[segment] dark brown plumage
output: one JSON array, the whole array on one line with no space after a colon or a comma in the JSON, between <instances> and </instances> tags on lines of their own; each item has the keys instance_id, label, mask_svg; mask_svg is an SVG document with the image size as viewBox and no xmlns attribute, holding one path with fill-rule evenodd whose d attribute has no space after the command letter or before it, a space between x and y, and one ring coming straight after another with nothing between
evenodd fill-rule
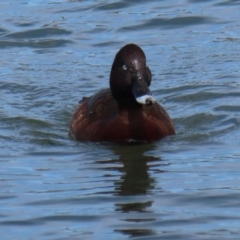
<instances>
[{"instance_id":1,"label":"dark brown plumage","mask_svg":"<svg viewBox=\"0 0 240 240\"><path fill-rule=\"evenodd\" d=\"M83 141L107 141L122 142L141 141L146 142L158 140L166 136L175 134L173 123L167 113L153 98L149 89L151 81L151 73L146 64L146 58L144 53L141 48L134 44L128 44L121 49L117 54L113 63L110 76L110 89L105 89L100 91L92 97L84 98L78 107L73 116L70 129L70 133L75 139Z\"/></svg>"}]
</instances>

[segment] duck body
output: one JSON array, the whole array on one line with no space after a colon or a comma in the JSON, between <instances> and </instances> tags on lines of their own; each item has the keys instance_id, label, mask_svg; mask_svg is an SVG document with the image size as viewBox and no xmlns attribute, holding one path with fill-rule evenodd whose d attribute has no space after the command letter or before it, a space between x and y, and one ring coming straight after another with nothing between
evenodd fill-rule
<instances>
[{"instance_id":1,"label":"duck body","mask_svg":"<svg viewBox=\"0 0 240 240\"><path fill-rule=\"evenodd\" d=\"M99 142L103 141L118 142L149 142L158 140L169 135L175 134L173 123L164 108L157 103L153 98L149 89L151 81L151 73L146 64L146 60L145 55L141 48L134 44L128 44L118 52L113 63L110 76L110 89L104 89L90 97L83 98L75 112L72 118L70 129L70 135L77 140Z\"/></svg>"}]
</instances>

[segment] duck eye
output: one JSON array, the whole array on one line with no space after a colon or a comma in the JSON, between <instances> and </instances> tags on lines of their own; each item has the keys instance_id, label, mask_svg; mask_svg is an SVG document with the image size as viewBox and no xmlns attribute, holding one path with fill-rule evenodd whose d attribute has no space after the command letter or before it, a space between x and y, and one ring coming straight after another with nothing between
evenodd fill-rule
<instances>
[{"instance_id":1,"label":"duck eye","mask_svg":"<svg viewBox=\"0 0 240 240\"><path fill-rule=\"evenodd\" d=\"M127 66L125 65L123 65L123 69L126 70L127 70Z\"/></svg>"}]
</instances>

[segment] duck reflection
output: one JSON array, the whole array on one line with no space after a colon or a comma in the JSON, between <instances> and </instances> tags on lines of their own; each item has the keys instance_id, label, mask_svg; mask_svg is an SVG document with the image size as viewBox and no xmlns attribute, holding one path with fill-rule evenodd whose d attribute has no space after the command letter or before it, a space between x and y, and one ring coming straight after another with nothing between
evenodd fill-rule
<instances>
[{"instance_id":1,"label":"duck reflection","mask_svg":"<svg viewBox=\"0 0 240 240\"><path fill-rule=\"evenodd\" d=\"M118 170L123 173L119 181L115 182L115 190L118 195L146 195L148 191L154 188L154 183L155 183L154 179L150 176L149 171L149 167L150 169L149 163L154 161L158 161L161 159L151 156L145 155L146 152L151 149L151 145L136 145L132 146L116 147L114 151L119 157L119 162L124 166Z\"/></svg>"},{"instance_id":2,"label":"duck reflection","mask_svg":"<svg viewBox=\"0 0 240 240\"><path fill-rule=\"evenodd\" d=\"M115 163L121 163L121 166L114 169L122 173L121 177L114 182L115 188L114 194L121 197L115 205L115 211L120 213L122 224L115 229L116 232L120 232L131 236L132 237L138 236L155 235L155 231L151 229L151 224L155 219L154 214L151 209L153 202L154 202L150 191L153 190L156 184L154 177L150 173L155 171L150 167L155 168L157 172L164 172L158 169L163 165L160 157L155 157L150 155L149 151L154 150L156 146L153 144L142 145L115 145L111 147L115 154L119 156L118 160L111 160ZM149 228L145 227L149 224Z\"/></svg>"}]
</instances>

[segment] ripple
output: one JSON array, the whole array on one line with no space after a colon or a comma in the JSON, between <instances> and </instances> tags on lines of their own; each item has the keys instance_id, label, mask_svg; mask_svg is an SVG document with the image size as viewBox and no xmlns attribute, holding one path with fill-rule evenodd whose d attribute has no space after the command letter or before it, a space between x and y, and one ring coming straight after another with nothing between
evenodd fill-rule
<instances>
[{"instance_id":1,"label":"ripple","mask_svg":"<svg viewBox=\"0 0 240 240\"><path fill-rule=\"evenodd\" d=\"M131 5L131 3L129 2L116 2L114 3L110 3L99 6L96 8L94 9L97 10L112 10L125 8Z\"/></svg>"},{"instance_id":2,"label":"ripple","mask_svg":"<svg viewBox=\"0 0 240 240\"><path fill-rule=\"evenodd\" d=\"M0 48L4 49L5 48L23 47L38 48L52 48L61 47L69 44L73 42L70 40L41 40L37 41L35 40L31 40L26 42L18 41L1 41L0 39Z\"/></svg>"},{"instance_id":3,"label":"ripple","mask_svg":"<svg viewBox=\"0 0 240 240\"><path fill-rule=\"evenodd\" d=\"M8 31L6 29L0 28L0 35L3 35L7 33Z\"/></svg>"},{"instance_id":4,"label":"ripple","mask_svg":"<svg viewBox=\"0 0 240 240\"><path fill-rule=\"evenodd\" d=\"M169 19L163 18L157 18L149 20L148 20L144 23L138 25L125 27L120 28L118 31L137 31L146 29L157 28L167 29L176 28L180 28L187 27L192 25L196 25L203 24L211 23L215 22L213 18L209 17L195 16L188 16L186 17L177 17Z\"/></svg>"},{"instance_id":5,"label":"ripple","mask_svg":"<svg viewBox=\"0 0 240 240\"><path fill-rule=\"evenodd\" d=\"M6 122L8 122L8 124L22 124L31 127L35 129L36 128L48 128L52 126L51 124L41 119L27 118L22 116L18 116L16 117L3 117L2 116L1 121Z\"/></svg>"},{"instance_id":6,"label":"ripple","mask_svg":"<svg viewBox=\"0 0 240 240\"><path fill-rule=\"evenodd\" d=\"M50 28L46 28L30 30L18 32L12 33L5 35L5 36L9 38L20 39L26 39L37 38L41 38L50 36L61 35L70 35L71 33L71 31L63 29L57 28L53 28L54 27Z\"/></svg>"},{"instance_id":7,"label":"ripple","mask_svg":"<svg viewBox=\"0 0 240 240\"><path fill-rule=\"evenodd\" d=\"M92 46L97 47L105 47L114 46L115 47L120 45L121 44L123 43L119 41L108 41L100 43L92 44Z\"/></svg>"},{"instance_id":8,"label":"ripple","mask_svg":"<svg viewBox=\"0 0 240 240\"><path fill-rule=\"evenodd\" d=\"M213 0L188 0L188 2L193 3L198 3L211 2L215 0Z\"/></svg>"},{"instance_id":9,"label":"ripple","mask_svg":"<svg viewBox=\"0 0 240 240\"><path fill-rule=\"evenodd\" d=\"M240 111L240 106L226 105L225 106L223 105L221 106L215 107L214 110L217 111L232 112L234 112L239 113Z\"/></svg>"},{"instance_id":10,"label":"ripple","mask_svg":"<svg viewBox=\"0 0 240 240\"><path fill-rule=\"evenodd\" d=\"M42 48L51 48L60 47L69 44L73 42L72 40L64 39L47 39L45 38L64 35L69 35L72 33L71 31L54 27L48 27L50 28L45 28L30 30L11 33L5 34L4 36L5 40L0 40L0 48L21 47ZM11 39L17 40L18 41L6 40L5 41L6 38ZM43 40L38 40L39 38L43 38Z\"/></svg>"},{"instance_id":11,"label":"ripple","mask_svg":"<svg viewBox=\"0 0 240 240\"><path fill-rule=\"evenodd\" d=\"M229 1L224 1L220 3L215 4L215 6L231 6L240 5L240 4L239 0L231 0Z\"/></svg>"},{"instance_id":12,"label":"ripple","mask_svg":"<svg viewBox=\"0 0 240 240\"><path fill-rule=\"evenodd\" d=\"M29 226L40 225L44 223L37 220L38 221L36 221L32 219L28 219L30 220L18 220L6 221L2 221L1 224L7 226L19 226L17 227L24 226Z\"/></svg>"},{"instance_id":13,"label":"ripple","mask_svg":"<svg viewBox=\"0 0 240 240\"><path fill-rule=\"evenodd\" d=\"M195 102L211 100L219 98L219 99L224 98L240 97L240 92L233 92L229 93L219 92L213 92L207 91L209 92L203 91L200 91L198 92L186 94L186 92L184 95L173 97L175 96L171 97L172 102L173 101L180 102L190 102L188 101Z\"/></svg>"},{"instance_id":14,"label":"ripple","mask_svg":"<svg viewBox=\"0 0 240 240\"><path fill-rule=\"evenodd\" d=\"M225 41L229 42L233 42L240 43L240 38L234 37L236 38L232 37L229 37L225 38L218 38L214 41L218 42Z\"/></svg>"},{"instance_id":15,"label":"ripple","mask_svg":"<svg viewBox=\"0 0 240 240\"><path fill-rule=\"evenodd\" d=\"M35 25L39 22L33 21L31 22L15 22L14 25L20 27L30 27Z\"/></svg>"},{"instance_id":16,"label":"ripple","mask_svg":"<svg viewBox=\"0 0 240 240\"><path fill-rule=\"evenodd\" d=\"M148 239L151 239L151 236L153 236L157 234L158 233L150 229L143 229L145 228L138 229L134 229L128 228L130 229L120 229L114 231L119 232L120 232L125 235L130 235L128 236L132 238L135 237L141 237L142 240L142 237L147 236L148 236Z\"/></svg>"}]
</instances>

